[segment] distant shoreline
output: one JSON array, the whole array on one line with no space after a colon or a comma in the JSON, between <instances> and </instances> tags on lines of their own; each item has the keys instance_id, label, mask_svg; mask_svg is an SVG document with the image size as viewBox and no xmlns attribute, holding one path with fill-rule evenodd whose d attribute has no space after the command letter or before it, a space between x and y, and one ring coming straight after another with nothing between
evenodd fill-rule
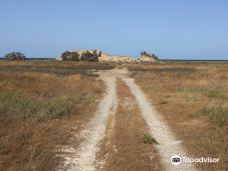
<instances>
[{"instance_id":1,"label":"distant shoreline","mask_svg":"<svg viewBox=\"0 0 228 171\"><path fill-rule=\"evenodd\" d=\"M189 59L162 59L159 61L170 62L228 62L228 58L227 60L212 60L196 59L191 59L193 60ZM28 61L52 61L56 60L56 58L27 58ZM2 58L1 56L0 61L1 61L5 59L6 58Z\"/></svg>"}]
</instances>

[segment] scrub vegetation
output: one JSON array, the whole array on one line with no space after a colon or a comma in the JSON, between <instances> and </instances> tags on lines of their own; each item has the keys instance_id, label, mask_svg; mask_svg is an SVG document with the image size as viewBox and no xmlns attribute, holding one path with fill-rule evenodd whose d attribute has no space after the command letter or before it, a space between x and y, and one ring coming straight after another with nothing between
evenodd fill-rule
<instances>
[{"instance_id":1,"label":"scrub vegetation","mask_svg":"<svg viewBox=\"0 0 228 171\"><path fill-rule=\"evenodd\" d=\"M204 170L224 170L228 167L227 162L228 150L227 152L228 138L228 68L228 63L164 63L162 64L134 65L128 65L130 71L132 71L132 77L136 78L136 83L143 89L149 99L151 99L158 111L167 122L169 126L182 142L187 149L189 154L195 157L216 157L221 159L217 164L204 163L198 164L198 167Z\"/></svg>"},{"instance_id":2,"label":"scrub vegetation","mask_svg":"<svg viewBox=\"0 0 228 171\"><path fill-rule=\"evenodd\" d=\"M12 62L2 61L0 64L0 170L54 170L55 164L59 159L56 155L55 148L61 145L67 144L69 139L74 135L69 128L75 127L76 131L80 130L94 112L97 102L103 93L104 85L102 81L97 79L97 75L92 73L97 70L114 68L112 64L88 63L72 63L52 61L44 62Z\"/></svg>"}]
</instances>

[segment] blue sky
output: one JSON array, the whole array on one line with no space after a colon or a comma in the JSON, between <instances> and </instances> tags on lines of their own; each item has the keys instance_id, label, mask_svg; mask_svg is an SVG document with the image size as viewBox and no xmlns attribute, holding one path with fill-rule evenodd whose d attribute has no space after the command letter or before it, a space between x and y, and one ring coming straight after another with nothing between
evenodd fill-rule
<instances>
[{"instance_id":1,"label":"blue sky","mask_svg":"<svg viewBox=\"0 0 228 171\"><path fill-rule=\"evenodd\" d=\"M160 58L187 59L228 59L228 0L156 0L64 0L19 0L0 0L0 56L4 56L5 53L13 51L20 51L25 53L27 57L58 57L64 50L79 49L100 49L107 53L119 55L129 55L136 57L144 50L157 54Z\"/></svg>"}]
</instances>

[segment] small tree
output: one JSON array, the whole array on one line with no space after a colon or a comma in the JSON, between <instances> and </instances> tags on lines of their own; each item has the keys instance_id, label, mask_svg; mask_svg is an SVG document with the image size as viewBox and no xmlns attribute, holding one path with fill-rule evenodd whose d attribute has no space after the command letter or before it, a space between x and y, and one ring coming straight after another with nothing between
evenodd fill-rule
<instances>
[{"instance_id":1,"label":"small tree","mask_svg":"<svg viewBox=\"0 0 228 171\"><path fill-rule=\"evenodd\" d=\"M5 55L5 59L11 61L15 61L26 60L26 56L22 53L20 52L13 52L9 53Z\"/></svg>"}]
</instances>

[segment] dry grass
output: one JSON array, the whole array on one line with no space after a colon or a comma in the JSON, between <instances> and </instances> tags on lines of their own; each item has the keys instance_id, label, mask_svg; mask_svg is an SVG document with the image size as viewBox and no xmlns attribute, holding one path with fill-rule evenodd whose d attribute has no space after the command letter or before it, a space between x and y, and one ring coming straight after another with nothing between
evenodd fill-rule
<instances>
[{"instance_id":1,"label":"dry grass","mask_svg":"<svg viewBox=\"0 0 228 171\"><path fill-rule=\"evenodd\" d=\"M71 74L82 73L86 74L99 70L105 70L114 68L116 66L114 63L88 62L78 62L58 61L0 61L0 71L7 71L11 72L13 71L22 72L26 70L28 70L31 72L35 72L52 73L60 75L64 75L65 74L67 75Z\"/></svg>"},{"instance_id":2,"label":"dry grass","mask_svg":"<svg viewBox=\"0 0 228 171\"><path fill-rule=\"evenodd\" d=\"M115 118L111 118L116 121L111 131L109 129L101 149L100 157L106 158L105 166L104 166L103 170L116 171L126 171L130 170L133 171L144 170L142 171L161 170L162 168L159 159L158 155L153 145L149 143L144 143L144 134L147 134L149 132L149 128L146 126L145 122L142 117L135 101L127 86L123 82L119 80L117 83L118 94L119 100L119 104Z\"/></svg>"},{"instance_id":3,"label":"dry grass","mask_svg":"<svg viewBox=\"0 0 228 171\"><path fill-rule=\"evenodd\" d=\"M48 63L36 62L0 62L0 170L53 170L59 161L55 154L55 146L67 144L75 131L80 131L91 116L96 107L97 101L102 95L104 86L102 81L96 81L96 77L85 70L97 69L97 64L69 64L67 69L68 63L62 63L52 62ZM85 68L83 72L75 71L79 68ZM71 65L76 68L70 68ZM73 131L70 129L74 127Z\"/></svg>"},{"instance_id":4,"label":"dry grass","mask_svg":"<svg viewBox=\"0 0 228 171\"><path fill-rule=\"evenodd\" d=\"M149 65L133 65L129 66L129 70L133 71L133 76L136 80L136 81L145 92L148 97L152 99L157 109L162 115L173 131L177 134L178 138L182 140L190 155L197 157L216 157L220 158L220 162L216 164L203 163L196 165L201 169L210 171L219 170L224 170L228 168L228 163L227 159L228 153L228 91L228 64L185 64L183 63L179 64L171 63L173 64Z\"/></svg>"}]
</instances>

